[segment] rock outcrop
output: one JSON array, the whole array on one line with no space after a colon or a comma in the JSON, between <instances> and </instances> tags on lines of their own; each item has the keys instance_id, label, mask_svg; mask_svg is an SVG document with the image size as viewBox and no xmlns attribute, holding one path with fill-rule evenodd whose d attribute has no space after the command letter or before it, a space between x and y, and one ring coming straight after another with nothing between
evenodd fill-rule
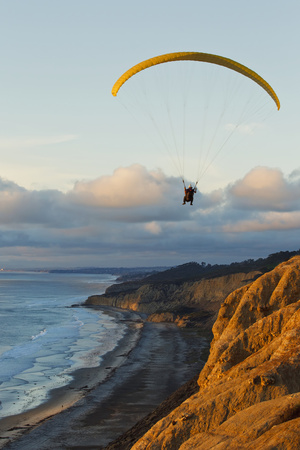
<instances>
[{"instance_id":1,"label":"rock outcrop","mask_svg":"<svg viewBox=\"0 0 300 450\"><path fill-rule=\"evenodd\" d=\"M88 298L85 304L93 306L104 305L134 310L143 313L149 314L148 320L153 321L160 322L164 321L177 323L180 326L200 324L203 325L203 320L206 321L215 316L219 308L222 301L224 301L228 294L238 288L247 284L261 275L261 271L253 271L248 273L236 273L208 279L202 279L198 281L158 283L142 284L131 282L109 287L103 295L94 295ZM209 321L210 329L214 321Z\"/></svg>"},{"instance_id":2,"label":"rock outcrop","mask_svg":"<svg viewBox=\"0 0 300 450\"><path fill-rule=\"evenodd\" d=\"M253 449L257 450L278 449L300 449L300 256L296 256L250 283L229 294L222 304L216 321L213 327L214 336L211 346L209 358L198 379L199 391L154 425L131 449L138 450L178 449L182 450L203 449Z\"/></svg>"}]
</instances>

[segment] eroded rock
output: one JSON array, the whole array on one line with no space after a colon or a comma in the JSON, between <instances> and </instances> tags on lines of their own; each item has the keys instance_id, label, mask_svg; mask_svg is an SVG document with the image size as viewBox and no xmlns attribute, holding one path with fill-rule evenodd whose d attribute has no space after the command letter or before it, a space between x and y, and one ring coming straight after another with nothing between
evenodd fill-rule
<instances>
[{"instance_id":1,"label":"eroded rock","mask_svg":"<svg viewBox=\"0 0 300 450\"><path fill-rule=\"evenodd\" d=\"M214 338L212 342L209 358L198 379L199 391L158 422L132 447L134 450L157 449L183 450L216 448L221 449L263 449L280 448L291 449L300 448L300 297L300 257L296 256L288 261L279 265L275 269L229 295L221 306L218 317L213 327Z\"/></svg>"}]
</instances>

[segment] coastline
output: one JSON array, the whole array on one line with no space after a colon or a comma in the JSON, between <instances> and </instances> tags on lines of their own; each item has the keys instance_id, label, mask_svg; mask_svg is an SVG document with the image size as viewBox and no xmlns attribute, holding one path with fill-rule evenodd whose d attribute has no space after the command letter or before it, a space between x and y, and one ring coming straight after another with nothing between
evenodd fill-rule
<instances>
[{"instance_id":1,"label":"coastline","mask_svg":"<svg viewBox=\"0 0 300 450\"><path fill-rule=\"evenodd\" d=\"M104 355L99 366L90 368L82 368L75 371L71 374L73 378L71 382L63 386L50 391L49 398L40 405L23 413L0 419L0 449L5 448L24 434L26 434L50 418L66 410L78 402L98 385L102 383L111 376L118 367L123 364L127 357L139 340L143 324L141 317L138 313L118 309L108 308L104 307L98 307L103 313L112 315L116 317L121 321L126 321L128 325L128 329L126 333L115 348L111 351Z\"/></svg>"},{"instance_id":2,"label":"coastline","mask_svg":"<svg viewBox=\"0 0 300 450\"><path fill-rule=\"evenodd\" d=\"M37 408L17 416L9 417L0 421L0 448L29 450L33 448L46 449L57 449L103 448L134 425L153 410L172 393L201 370L199 359L199 346L202 342L204 350L208 345L202 337L195 341L196 330L183 330L174 325L143 322L140 314L131 311L105 307L98 307L108 314L117 314L119 319L128 323L128 331L114 350L105 355L99 367L83 369L74 372L72 382L68 385L52 391L49 400Z\"/></svg>"}]
</instances>

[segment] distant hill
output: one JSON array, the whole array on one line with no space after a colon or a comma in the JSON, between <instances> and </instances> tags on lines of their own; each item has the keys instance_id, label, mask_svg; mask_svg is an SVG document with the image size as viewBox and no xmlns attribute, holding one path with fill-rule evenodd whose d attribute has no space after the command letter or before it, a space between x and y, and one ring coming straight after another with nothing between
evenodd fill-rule
<instances>
[{"instance_id":1,"label":"distant hill","mask_svg":"<svg viewBox=\"0 0 300 450\"><path fill-rule=\"evenodd\" d=\"M191 262L164 270L157 271L154 273L146 276L140 280L140 284L171 283L179 283L187 281L198 281L204 278L208 279L243 272L259 271L265 273L275 268L280 263L300 254L300 249L297 251L282 251L277 253L271 254L266 258L260 258L256 260L250 259L240 262L234 262L230 264L215 265L207 264L203 262L200 264L196 262ZM122 281L125 279L133 280L128 273L126 278L120 277L117 281Z\"/></svg>"},{"instance_id":2,"label":"distant hill","mask_svg":"<svg viewBox=\"0 0 300 450\"><path fill-rule=\"evenodd\" d=\"M169 266L156 266L152 267L92 267L74 268L66 269L52 269L48 271L51 273L66 273L89 274L108 274L115 275L119 277L124 277L124 279L132 279L145 277L146 275L155 273L169 269Z\"/></svg>"},{"instance_id":3,"label":"distant hill","mask_svg":"<svg viewBox=\"0 0 300 450\"><path fill-rule=\"evenodd\" d=\"M190 262L173 267L164 266L142 267L91 267L64 269L53 269L48 272L52 273L67 273L90 274L112 274L118 277L117 282L123 282L135 280L141 284L171 283L180 283L186 281L196 281L205 278L212 278L242 272L247 272L259 270L264 273L270 271L280 263L292 257L300 254L300 249L296 251L282 251L277 253L271 254L266 258L260 258L256 260L250 259L240 262L234 262L230 264L216 264L212 265L205 262L198 263L196 262Z\"/></svg>"}]
</instances>

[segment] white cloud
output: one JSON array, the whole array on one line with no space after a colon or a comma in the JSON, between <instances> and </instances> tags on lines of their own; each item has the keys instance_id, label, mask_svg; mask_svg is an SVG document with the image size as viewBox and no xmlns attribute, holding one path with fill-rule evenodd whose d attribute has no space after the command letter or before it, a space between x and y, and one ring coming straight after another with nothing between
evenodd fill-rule
<instances>
[{"instance_id":1,"label":"white cloud","mask_svg":"<svg viewBox=\"0 0 300 450\"><path fill-rule=\"evenodd\" d=\"M154 222L150 222L145 225L145 230L152 234L157 235L158 235L162 232L162 228L161 227L157 222L153 221Z\"/></svg>"},{"instance_id":2,"label":"white cloud","mask_svg":"<svg viewBox=\"0 0 300 450\"><path fill-rule=\"evenodd\" d=\"M228 123L224 126L226 130L231 132L236 131L243 135L251 135L256 131L254 130L261 129L263 124L259 123L251 122L253 123L241 124Z\"/></svg>"},{"instance_id":3,"label":"white cloud","mask_svg":"<svg viewBox=\"0 0 300 450\"><path fill-rule=\"evenodd\" d=\"M112 176L104 176L95 180L89 181L81 181L76 183L73 190L68 194L72 196L73 200L86 205L110 208L126 208L143 206L148 205L160 204L165 196L168 196L170 191L170 185L165 175L160 171L155 171L149 172L142 166L136 164L126 168L122 167L115 170Z\"/></svg>"},{"instance_id":4,"label":"white cloud","mask_svg":"<svg viewBox=\"0 0 300 450\"><path fill-rule=\"evenodd\" d=\"M300 210L295 212L277 212L261 213L256 216L252 219L250 218L247 220L240 220L236 223L224 226L223 229L224 232L235 233L272 231L275 230L279 231L280 230L284 231L291 230L300 230Z\"/></svg>"},{"instance_id":5,"label":"white cloud","mask_svg":"<svg viewBox=\"0 0 300 450\"><path fill-rule=\"evenodd\" d=\"M62 143L75 140L78 138L78 135L68 134L67 135L49 136L30 136L8 137L0 137L0 148L5 149L15 149L32 147L56 144Z\"/></svg>"},{"instance_id":6,"label":"white cloud","mask_svg":"<svg viewBox=\"0 0 300 450\"><path fill-rule=\"evenodd\" d=\"M294 209L299 207L300 193L300 185L299 178L295 183L285 179L283 173L278 169L274 169L266 167L257 167L249 172L244 178L235 182L229 189L229 193L233 206L237 208L243 209L283 211Z\"/></svg>"}]
</instances>

